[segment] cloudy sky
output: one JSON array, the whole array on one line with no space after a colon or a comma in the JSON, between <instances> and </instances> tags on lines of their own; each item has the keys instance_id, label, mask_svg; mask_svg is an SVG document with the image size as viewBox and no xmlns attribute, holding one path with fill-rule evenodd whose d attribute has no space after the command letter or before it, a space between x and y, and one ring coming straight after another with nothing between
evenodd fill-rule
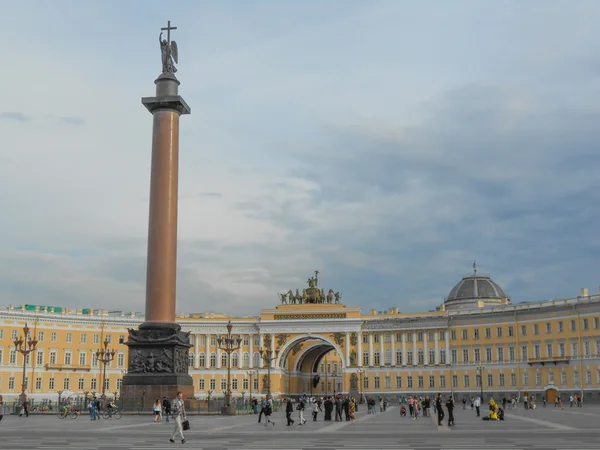
<instances>
[{"instance_id":1,"label":"cloudy sky","mask_svg":"<svg viewBox=\"0 0 600 450\"><path fill-rule=\"evenodd\" d=\"M600 3L596 1L333 1L144 1L33 1L1 1L0 25L3 57L0 87L0 305L24 303L143 311L152 119L139 100L154 93L153 81L160 72L159 29L171 19L180 51L180 92L193 110L181 120L178 310L189 312L216 311L245 315L277 304L277 293L301 287L316 268L323 285L342 292L344 303L369 309L397 306L403 311L429 310L439 304L459 279L470 272L473 260L518 302L575 296L583 286L598 292L600 200Z\"/></svg>"}]
</instances>

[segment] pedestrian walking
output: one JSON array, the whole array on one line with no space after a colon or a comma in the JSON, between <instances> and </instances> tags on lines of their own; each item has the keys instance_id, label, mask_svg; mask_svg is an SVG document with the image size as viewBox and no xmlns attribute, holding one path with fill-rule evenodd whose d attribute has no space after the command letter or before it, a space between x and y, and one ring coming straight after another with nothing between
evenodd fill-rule
<instances>
[{"instance_id":1,"label":"pedestrian walking","mask_svg":"<svg viewBox=\"0 0 600 450\"><path fill-rule=\"evenodd\" d=\"M444 414L442 404L442 394L438 392L438 396L435 403L438 416L438 424L439 426L443 425L442 421L443 421L445 415Z\"/></svg>"},{"instance_id":2,"label":"pedestrian walking","mask_svg":"<svg viewBox=\"0 0 600 450\"><path fill-rule=\"evenodd\" d=\"M165 417L165 421L168 422L169 422L169 418L171 411L171 405L167 397L164 397L163 402L163 413Z\"/></svg>"},{"instance_id":3,"label":"pedestrian walking","mask_svg":"<svg viewBox=\"0 0 600 450\"><path fill-rule=\"evenodd\" d=\"M305 410L306 406L304 399L304 398L301 397L298 403L297 407L296 407L299 413L299 418L300 422L299 425L303 425L307 422L306 421L303 414Z\"/></svg>"},{"instance_id":4,"label":"pedestrian walking","mask_svg":"<svg viewBox=\"0 0 600 450\"><path fill-rule=\"evenodd\" d=\"M449 399L446 403L446 405L448 412L448 426L455 426L453 412L455 406L453 397L451 395Z\"/></svg>"},{"instance_id":5,"label":"pedestrian walking","mask_svg":"<svg viewBox=\"0 0 600 450\"><path fill-rule=\"evenodd\" d=\"M154 422L160 422L161 418L162 407L160 399L156 399L156 400L153 405L154 418Z\"/></svg>"},{"instance_id":6,"label":"pedestrian walking","mask_svg":"<svg viewBox=\"0 0 600 450\"><path fill-rule=\"evenodd\" d=\"M174 438L177 433L180 435L182 444L186 442L183 432L183 421L187 419L184 402L183 399L183 395L181 391L178 391L175 399L171 403L171 408L173 417L175 422L175 426L170 437L169 441L173 443L175 442Z\"/></svg>"},{"instance_id":7,"label":"pedestrian walking","mask_svg":"<svg viewBox=\"0 0 600 450\"><path fill-rule=\"evenodd\" d=\"M312 405L312 413L313 421L317 422L318 411L319 413L319 407L317 403L318 402L313 402Z\"/></svg>"},{"instance_id":8,"label":"pedestrian walking","mask_svg":"<svg viewBox=\"0 0 600 450\"><path fill-rule=\"evenodd\" d=\"M265 399L263 398L261 401L261 405L258 419L258 423L262 423L261 422L262 417L265 412L266 405L267 403Z\"/></svg>"},{"instance_id":9,"label":"pedestrian walking","mask_svg":"<svg viewBox=\"0 0 600 450\"><path fill-rule=\"evenodd\" d=\"M272 423L273 426L275 426L275 422L270 419L272 412L273 414L274 408L274 404L272 399L269 395L269 397L266 402L266 405L264 409L265 418L266 422L265 421L265 426L268 426L268 423Z\"/></svg>"},{"instance_id":10,"label":"pedestrian walking","mask_svg":"<svg viewBox=\"0 0 600 450\"><path fill-rule=\"evenodd\" d=\"M293 425L295 421L290 417L292 416L294 409L293 404L291 398L288 398L286 404L286 412L287 426L289 426Z\"/></svg>"}]
</instances>

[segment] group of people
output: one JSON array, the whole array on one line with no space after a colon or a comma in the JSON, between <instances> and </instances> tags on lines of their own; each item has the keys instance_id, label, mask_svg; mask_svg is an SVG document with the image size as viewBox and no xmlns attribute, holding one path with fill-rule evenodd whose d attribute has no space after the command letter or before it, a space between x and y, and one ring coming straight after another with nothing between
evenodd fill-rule
<instances>
[{"instance_id":1,"label":"group of people","mask_svg":"<svg viewBox=\"0 0 600 450\"><path fill-rule=\"evenodd\" d=\"M165 396L162 401L157 398L153 405L154 418L154 422L161 422L163 417L166 419L166 422L169 422L169 416L171 412L171 402Z\"/></svg>"},{"instance_id":2,"label":"group of people","mask_svg":"<svg viewBox=\"0 0 600 450\"><path fill-rule=\"evenodd\" d=\"M431 408L433 408L434 414L437 414L437 421L438 425L443 425L443 420L446 415L443 407L445 406L448 412L448 426L455 426L453 413L455 405L453 396L450 396L445 403L441 393L440 392L433 402L430 397L424 397L414 396L410 395L407 399L404 395L399 400L400 416L403 417L407 416L407 405L408 407L408 416L414 420L418 420L419 416L427 417Z\"/></svg>"},{"instance_id":3,"label":"group of people","mask_svg":"<svg viewBox=\"0 0 600 450\"><path fill-rule=\"evenodd\" d=\"M376 407L377 403L375 399L373 398L366 398L367 407L368 407L367 413L370 414L375 414L376 412ZM386 398L379 397L378 401L379 405L379 409L381 413L382 412L386 411L389 404L388 399Z\"/></svg>"},{"instance_id":4,"label":"group of people","mask_svg":"<svg viewBox=\"0 0 600 450\"><path fill-rule=\"evenodd\" d=\"M270 422L274 427L275 423L272 419L271 421L271 416L274 410L274 405L273 400L271 395L262 398L260 402L260 409L259 414L258 423L262 423L261 422L263 414L265 417L265 426L267 426Z\"/></svg>"},{"instance_id":5,"label":"group of people","mask_svg":"<svg viewBox=\"0 0 600 450\"><path fill-rule=\"evenodd\" d=\"M316 423L320 412L324 412L324 421L328 422L333 420L338 421L351 421L355 419L355 414L357 409L356 400L352 397L339 395L335 397L330 396L319 398L301 396L296 403L292 398L285 398L287 426L291 426L296 422L292 417L295 410L298 411L299 426L305 425L307 421L304 414L307 409L311 409L312 419Z\"/></svg>"},{"instance_id":6,"label":"group of people","mask_svg":"<svg viewBox=\"0 0 600 450\"><path fill-rule=\"evenodd\" d=\"M409 395L408 399L404 396L400 397L399 401L400 415L404 418L407 414L407 410L406 406L408 406L408 414L413 420L417 420L420 415L425 417L429 415L429 411L431 407L431 399L428 397L421 397Z\"/></svg>"}]
</instances>

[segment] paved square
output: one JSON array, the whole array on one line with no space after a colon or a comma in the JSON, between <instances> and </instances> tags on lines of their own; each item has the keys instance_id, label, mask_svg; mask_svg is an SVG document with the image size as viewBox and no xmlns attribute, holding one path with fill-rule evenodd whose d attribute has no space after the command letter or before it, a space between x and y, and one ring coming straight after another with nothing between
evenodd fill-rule
<instances>
[{"instance_id":1,"label":"paved square","mask_svg":"<svg viewBox=\"0 0 600 450\"><path fill-rule=\"evenodd\" d=\"M310 421L304 426L286 427L284 413L278 412L274 414L276 426L257 424L257 416L222 417L218 416L190 416L191 430L186 433L187 442L184 447L198 449L391 449L447 450L554 449L598 449L600 438L600 406L587 406L583 408L539 408L533 411L508 410L505 421L483 421L475 417L475 411L456 409L456 427L438 426L433 418L427 417L414 421L409 418L401 418L397 407L374 415L366 415L361 407L356 422L323 422L321 417L317 423ZM173 423L153 423L150 415L126 415L120 420L90 421L87 416L61 420L54 416L31 415L29 419L6 415L0 426L0 449L78 449L82 450L113 449L137 450L167 448L174 445L167 442Z\"/></svg>"}]
</instances>

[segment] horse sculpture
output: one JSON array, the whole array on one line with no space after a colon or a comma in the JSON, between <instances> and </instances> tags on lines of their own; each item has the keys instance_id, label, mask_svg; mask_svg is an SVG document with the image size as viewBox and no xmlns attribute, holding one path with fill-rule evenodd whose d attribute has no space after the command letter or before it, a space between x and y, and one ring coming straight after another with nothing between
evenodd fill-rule
<instances>
[{"instance_id":1,"label":"horse sculpture","mask_svg":"<svg viewBox=\"0 0 600 450\"><path fill-rule=\"evenodd\" d=\"M333 295L334 293L332 289L329 289L326 299L327 299L327 303L332 303L333 301Z\"/></svg>"}]
</instances>

